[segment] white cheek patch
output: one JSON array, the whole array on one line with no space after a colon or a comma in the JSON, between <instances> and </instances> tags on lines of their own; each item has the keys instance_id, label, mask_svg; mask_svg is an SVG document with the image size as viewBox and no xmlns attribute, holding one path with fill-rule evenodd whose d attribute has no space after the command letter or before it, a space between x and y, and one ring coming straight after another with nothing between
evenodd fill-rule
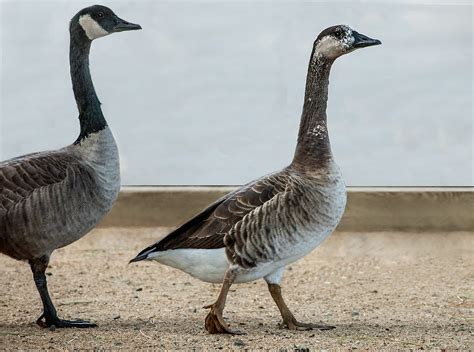
<instances>
[{"instance_id":1,"label":"white cheek patch","mask_svg":"<svg viewBox=\"0 0 474 352\"><path fill-rule=\"evenodd\" d=\"M340 56L343 52L344 54L344 49L342 44L334 38L330 36L326 36L320 40L316 47L316 51L321 54L329 58L334 58Z\"/></svg>"},{"instance_id":2,"label":"white cheek patch","mask_svg":"<svg viewBox=\"0 0 474 352\"><path fill-rule=\"evenodd\" d=\"M88 38L91 40L108 35L109 33L98 24L95 20L91 18L89 14L85 14L87 15L82 15L79 19L79 23L85 32Z\"/></svg>"}]
</instances>

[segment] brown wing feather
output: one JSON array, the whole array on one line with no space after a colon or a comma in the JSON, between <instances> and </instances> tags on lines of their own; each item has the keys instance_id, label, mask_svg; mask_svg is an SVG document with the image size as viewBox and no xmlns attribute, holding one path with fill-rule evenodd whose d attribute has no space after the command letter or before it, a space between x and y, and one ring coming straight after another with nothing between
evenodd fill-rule
<instances>
[{"instance_id":1,"label":"brown wing feather","mask_svg":"<svg viewBox=\"0 0 474 352\"><path fill-rule=\"evenodd\" d=\"M32 194L35 190L55 184L64 180L67 174L67 169L77 163L77 159L72 156L60 151L30 154L0 163L0 219L7 214L9 210Z\"/></svg>"},{"instance_id":2,"label":"brown wing feather","mask_svg":"<svg viewBox=\"0 0 474 352\"><path fill-rule=\"evenodd\" d=\"M247 185L223 197L211 205L192 219L155 244L145 249L139 253L135 259L138 260L144 259L149 254L153 252L184 248L205 249L225 248L224 241L224 237L236 223L240 221L244 216L273 198L278 193L283 192L285 188L279 174L274 174L262 178Z\"/></svg>"}]
</instances>

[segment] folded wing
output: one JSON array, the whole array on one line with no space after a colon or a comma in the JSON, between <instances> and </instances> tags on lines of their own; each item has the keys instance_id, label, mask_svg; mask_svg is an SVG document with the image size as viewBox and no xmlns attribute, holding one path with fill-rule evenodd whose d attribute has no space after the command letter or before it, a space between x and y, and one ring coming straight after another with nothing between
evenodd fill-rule
<instances>
[{"instance_id":1,"label":"folded wing","mask_svg":"<svg viewBox=\"0 0 474 352\"><path fill-rule=\"evenodd\" d=\"M245 216L257 208L269 201L278 194L285 191L285 186L279 173L263 177L219 199L193 218L172 232L164 238L155 244L143 250L131 261L138 261L144 259L153 252L187 248L200 249L213 249L225 247L224 242L224 237L232 228L237 223Z\"/></svg>"}]
</instances>

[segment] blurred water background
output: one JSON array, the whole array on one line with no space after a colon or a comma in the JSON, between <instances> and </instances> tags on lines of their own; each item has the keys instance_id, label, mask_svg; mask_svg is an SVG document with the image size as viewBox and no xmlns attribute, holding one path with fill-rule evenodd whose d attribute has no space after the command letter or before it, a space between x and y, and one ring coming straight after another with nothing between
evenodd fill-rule
<instances>
[{"instance_id":1,"label":"blurred water background","mask_svg":"<svg viewBox=\"0 0 474 352\"><path fill-rule=\"evenodd\" d=\"M241 184L287 165L293 155L303 99L307 65L314 40L321 30L331 25L345 23L362 33L382 40L382 46L360 50L339 59L333 66L329 97L328 120L333 152L349 186L473 185L473 2L346 1L342 2L266 1L105 1L120 17L142 25L143 31L117 34L94 42L90 60L93 79L106 116L120 146L123 184ZM61 147L74 141L79 131L76 108L71 88L68 63L68 20L81 8L93 4L89 1L1 1L1 61L0 160L22 154Z\"/></svg>"}]
</instances>

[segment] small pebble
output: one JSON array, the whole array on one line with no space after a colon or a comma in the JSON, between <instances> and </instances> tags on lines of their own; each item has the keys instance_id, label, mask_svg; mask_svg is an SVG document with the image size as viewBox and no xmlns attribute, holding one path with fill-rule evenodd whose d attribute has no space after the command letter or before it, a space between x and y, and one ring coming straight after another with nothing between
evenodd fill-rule
<instances>
[{"instance_id":1,"label":"small pebble","mask_svg":"<svg viewBox=\"0 0 474 352\"><path fill-rule=\"evenodd\" d=\"M117 320L120 319L121 316L119 315L116 316L115 317L114 315L113 320Z\"/></svg>"},{"instance_id":2,"label":"small pebble","mask_svg":"<svg viewBox=\"0 0 474 352\"><path fill-rule=\"evenodd\" d=\"M51 331L55 331L56 330L56 326L54 324L50 326L49 327L50 332Z\"/></svg>"},{"instance_id":3,"label":"small pebble","mask_svg":"<svg viewBox=\"0 0 474 352\"><path fill-rule=\"evenodd\" d=\"M137 288L136 291L139 292L143 290L143 288Z\"/></svg>"}]
</instances>

